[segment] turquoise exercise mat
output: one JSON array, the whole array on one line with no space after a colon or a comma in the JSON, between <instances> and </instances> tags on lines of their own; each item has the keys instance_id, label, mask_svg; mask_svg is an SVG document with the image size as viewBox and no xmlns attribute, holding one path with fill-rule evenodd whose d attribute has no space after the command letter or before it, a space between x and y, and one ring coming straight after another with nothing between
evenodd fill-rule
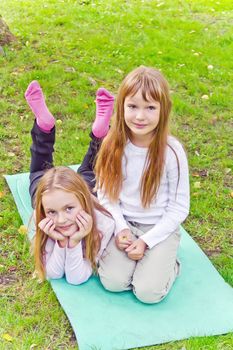
<instances>
[{"instance_id":1,"label":"turquoise exercise mat","mask_svg":"<svg viewBox=\"0 0 233 350\"><path fill-rule=\"evenodd\" d=\"M66 283L65 279L51 280L52 287L72 326L76 336L80 350L100 349L105 350L121 350L152 345L198 336L218 335L233 331L233 290L222 278L206 256L184 229L182 229L182 237L179 252L179 258L182 264L181 275L176 281L169 295L159 304L151 305L146 305L138 301L131 292L111 293L104 290L97 277L93 277L83 285L73 286ZM32 211L28 191L29 181L28 174L19 174L5 177L14 197L19 212L24 224L27 225Z\"/></svg>"}]
</instances>

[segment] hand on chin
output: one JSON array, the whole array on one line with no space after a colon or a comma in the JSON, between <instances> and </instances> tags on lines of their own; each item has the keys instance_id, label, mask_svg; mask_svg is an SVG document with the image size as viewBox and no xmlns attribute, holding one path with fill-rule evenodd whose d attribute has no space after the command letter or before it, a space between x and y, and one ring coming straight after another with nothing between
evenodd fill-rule
<instances>
[{"instance_id":1,"label":"hand on chin","mask_svg":"<svg viewBox=\"0 0 233 350\"><path fill-rule=\"evenodd\" d=\"M73 224L74 225L72 225L68 228L63 229L59 227L57 230L65 237L69 237L73 235L78 230L77 226Z\"/></svg>"}]
</instances>

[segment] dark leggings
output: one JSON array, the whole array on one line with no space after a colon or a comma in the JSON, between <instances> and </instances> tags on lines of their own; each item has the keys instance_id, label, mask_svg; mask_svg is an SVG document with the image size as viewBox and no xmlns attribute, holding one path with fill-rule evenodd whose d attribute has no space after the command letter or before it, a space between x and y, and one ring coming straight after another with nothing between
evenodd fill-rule
<instances>
[{"instance_id":1,"label":"dark leggings","mask_svg":"<svg viewBox=\"0 0 233 350\"><path fill-rule=\"evenodd\" d=\"M31 198L32 206L34 209L34 198L38 182L48 168L49 169L53 167L53 157L55 138L55 126L50 133L44 133L37 125L35 121L33 127L31 131L32 140L32 144L30 149L31 153L30 176L30 184L29 191ZM96 138L92 133L90 135L91 139L88 150L85 156L81 165L78 170L78 173L81 175L88 185L92 193L95 194L93 191L95 185L94 164L95 158L101 144L101 139Z\"/></svg>"}]
</instances>

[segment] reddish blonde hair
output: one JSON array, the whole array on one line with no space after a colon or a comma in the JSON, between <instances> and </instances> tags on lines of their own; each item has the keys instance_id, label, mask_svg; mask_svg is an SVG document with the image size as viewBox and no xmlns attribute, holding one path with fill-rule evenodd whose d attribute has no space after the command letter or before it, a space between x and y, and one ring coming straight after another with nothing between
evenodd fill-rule
<instances>
[{"instance_id":1,"label":"reddish blonde hair","mask_svg":"<svg viewBox=\"0 0 233 350\"><path fill-rule=\"evenodd\" d=\"M113 125L108 134L104 139L97 157L95 168L98 186L105 192L112 201L117 201L122 185L123 180L122 171L122 159L127 140L131 138L131 132L124 120L124 104L126 96L134 96L140 90L145 100L151 99L160 103L160 117L159 122L154 131L154 136L149 146L145 168L141 181L141 186L140 190L142 203L143 207L148 207L156 195L162 174L164 165L165 150L167 145L169 118L172 103L171 103L168 83L159 71L148 67L141 66L127 75L120 86L118 93L116 104L116 112L113 121Z\"/></svg>"},{"instance_id":2,"label":"reddish blonde hair","mask_svg":"<svg viewBox=\"0 0 233 350\"><path fill-rule=\"evenodd\" d=\"M93 219L93 224L91 232L83 239L85 250L85 257L90 260L92 266L96 271L96 264L95 259L100 247L101 234L97 229L96 220L94 210L95 209L99 210L105 214L110 215L103 207L94 200L87 185L80 175L71 169L70 168L59 166L61 167L54 167L46 171L38 183L35 199L36 225L36 232L34 242L34 257L36 270L40 279L44 280L45 276L44 257L46 244L48 237L38 226L40 221L46 217L42 203L42 197L44 193L52 190L53 189L60 189L74 194L79 201L82 207Z\"/></svg>"}]
</instances>

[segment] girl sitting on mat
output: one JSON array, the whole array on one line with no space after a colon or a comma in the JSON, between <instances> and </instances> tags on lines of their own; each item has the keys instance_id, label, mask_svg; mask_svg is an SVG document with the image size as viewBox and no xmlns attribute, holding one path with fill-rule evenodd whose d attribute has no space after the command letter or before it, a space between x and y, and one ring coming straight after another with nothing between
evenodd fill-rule
<instances>
[{"instance_id":1,"label":"girl sitting on mat","mask_svg":"<svg viewBox=\"0 0 233 350\"><path fill-rule=\"evenodd\" d=\"M40 279L49 278L56 279L65 276L68 283L75 284L80 284L86 281L97 268L98 261L113 233L115 224L110 214L97 202L96 198L92 195L88 186L81 176L69 168L65 167L53 167L53 148L55 140L55 122L54 118L47 108L42 91L38 82L33 81L29 86L25 94L26 99L36 118L31 132L32 138L30 176L30 193L35 216L36 230L34 242L34 254L36 270ZM92 130L98 134L98 125L96 129L98 119L103 133L102 121L107 118L109 120L113 110L114 98L104 89L98 89L97 94L97 109L96 120ZM93 172L86 172L85 176L90 188L95 186ZM89 162L88 156L85 160Z\"/></svg>"},{"instance_id":2,"label":"girl sitting on mat","mask_svg":"<svg viewBox=\"0 0 233 350\"><path fill-rule=\"evenodd\" d=\"M180 268L177 255L180 239L179 225L185 220L189 211L189 180L187 158L184 150L179 141L169 134L168 126L171 103L167 81L160 72L154 69L141 66L128 74L120 86L117 98L114 123L104 140L99 151L95 167L99 201L112 215L116 222L115 237L112 237L99 262L99 276L104 287L109 291L118 292L132 289L136 297L144 303L158 303L167 295L179 273Z\"/></svg>"}]
</instances>

